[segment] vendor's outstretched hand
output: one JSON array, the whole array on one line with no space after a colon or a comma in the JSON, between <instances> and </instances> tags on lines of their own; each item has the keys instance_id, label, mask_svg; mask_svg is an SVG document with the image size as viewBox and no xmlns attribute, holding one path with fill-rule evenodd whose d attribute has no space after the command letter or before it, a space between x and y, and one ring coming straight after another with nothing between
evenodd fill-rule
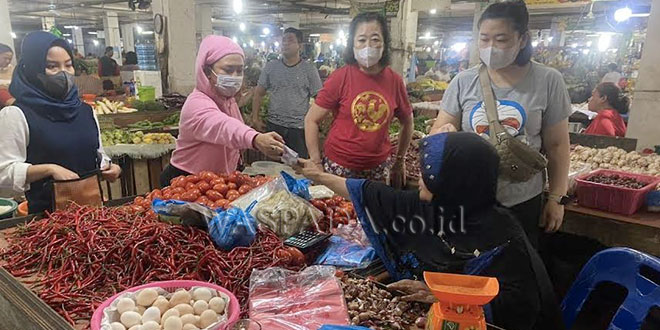
<instances>
[{"instance_id":1,"label":"vendor's outstretched hand","mask_svg":"<svg viewBox=\"0 0 660 330\"><path fill-rule=\"evenodd\" d=\"M284 139L278 134L274 132L267 133L258 134L255 138L253 143L255 148L263 153L270 158L279 160L283 152L284 146Z\"/></svg>"},{"instance_id":2,"label":"vendor's outstretched hand","mask_svg":"<svg viewBox=\"0 0 660 330\"><path fill-rule=\"evenodd\" d=\"M388 289L394 291L399 291L405 294L401 299L405 301L413 301L431 304L438 302L436 298L431 292L427 285L424 282L411 280L402 280L391 284L387 286Z\"/></svg>"},{"instance_id":3,"label":"vendor's outstretched hand","mask_svg":"<svg viewBox=\"0 0 660 330\"><path fill-rule=\"evenodd\" d=\"M298 167L296 168L296 172L303 175L307 178L315 182L323 172L324 173L323 169L316 163L310 160L304 159L299 159L298 163Z\"/></svg>"}]
</instances>

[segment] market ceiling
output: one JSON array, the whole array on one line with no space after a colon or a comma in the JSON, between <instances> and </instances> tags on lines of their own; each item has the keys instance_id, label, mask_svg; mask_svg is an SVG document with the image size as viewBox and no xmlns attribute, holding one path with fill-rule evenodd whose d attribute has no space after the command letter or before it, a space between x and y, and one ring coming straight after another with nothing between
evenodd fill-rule
<instances>
[{"instance_id":1,"label":"market ceiling","mask_svg":"<svg viewBox=\"0 0 660 330\"><path fill-rule=\"evenodd\" d=\"M120 23L150 23L152 15L150 10L132 11L125 0L9 0L12 25L15 31L26 32L39 28L41 24L41 17L54 17L58 25L75 25L92 29L103 29L103 16L105 11L113 11L118 14ZM323 0L245 0L245 11L240 16L240 21L256 26L267 24L277 26L288 25L287 14L300 14L300 27L312 33L335 32L339 29L345 29L350 21L349 13L350 0L327 1ZM530 29L549 29L553 19L563 17L567 19L570 28L600 30L611 28L611 24L606 18L613 15L613 11L625 5L649 12L651 0L630 0L626 1L596 1L592 5L588 2L571 2L558 5L544 5L530 6ZM427 12L419 12L419 31L430 31L434 33L453 31L471 31L475 1L454 1L448 10L438 10L437 14L431 15ZM196 4L211 5L216 28L235 28L237 19L232 10L230 0L197 0Z\"/></svg>"}]
</instances>

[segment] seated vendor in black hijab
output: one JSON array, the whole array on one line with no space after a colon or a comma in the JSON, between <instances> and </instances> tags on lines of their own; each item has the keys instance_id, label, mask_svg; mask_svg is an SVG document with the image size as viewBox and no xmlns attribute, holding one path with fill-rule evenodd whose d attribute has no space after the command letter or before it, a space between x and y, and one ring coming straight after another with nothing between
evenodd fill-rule
<instances>
[{"instance_id":1,"label":"seated vendor in black hijab","mask_svg":"<svg viewBox=\"0 0 660 330\"><path fill-rule=\"evenodd\" d=\"M528 241L523 230L508 211L498 206L496 199L497 179L499 158L494 148L484 139L473 133L455 132L433 135L420 141L421 177L418 191L399 191L378 182L341 178L321 171L315 164L303 160L303 174L317 184L323 184L339 194L352 200L363 228L374 248L396 283L391 287L408 293L407 299L431 302L435 299L421 279L424 271L455 273L493 277L498 279L500 286L499 295L485 308L487 321L508 330L546 329L558 330L564 327L548 275L539 257Z\"/></svg>"}]
</instances>

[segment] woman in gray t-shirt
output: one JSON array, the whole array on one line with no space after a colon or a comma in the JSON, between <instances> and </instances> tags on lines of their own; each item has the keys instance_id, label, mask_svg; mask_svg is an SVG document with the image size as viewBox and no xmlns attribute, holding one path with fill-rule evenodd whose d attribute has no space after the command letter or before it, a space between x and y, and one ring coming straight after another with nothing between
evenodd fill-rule
<instances>
[{"instance_id":1,"label":"woman in gray t-shirt","mask_svg":"<svg viewBox=\"0 0 660 330\"><path fill-rule=\"evenodd\" d=\"M524 1L496 3L486 9L479 21L479 51L482 62L487 66L498 107L498 115L501 123L510 133L537 150L543 149L548 159L549 201L543 206L542 192L543 188L543 175L539 174L527 182L515 183L500 179L498 183L498 199L500 203L511 209L521 223L531 242L536 246L540 226L545 228L546 232L553 232L559 229L563 220L568 180L569 154L568 118L571 112L570 99L561 74L553 69L531 61L532 47L528 29L529 16ZM479 81L479 66L462 72L453 79L444 95L442 107L431 133L454 128L474 132L488 138L488 123Z\"/></svg>"}]
</instances>

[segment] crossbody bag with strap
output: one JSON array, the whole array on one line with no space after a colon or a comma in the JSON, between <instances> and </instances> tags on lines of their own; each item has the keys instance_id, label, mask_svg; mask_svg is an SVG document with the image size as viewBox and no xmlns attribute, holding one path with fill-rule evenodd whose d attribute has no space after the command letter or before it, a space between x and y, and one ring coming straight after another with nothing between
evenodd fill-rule
<instances>
[{"instance_id":1,"label":"crossbody bag with strap","mask_svg":"<svg viewBox=\"0 0 660 330\"><path fill-rule=\"evenodd\" d=\"M546 168L548 161L541 153L533 149L525 143L517 139L506 130L501 124L499 119L496 100L491 86L491 82L486 65L481 65L479 72L479 78L483 96L487 117L489 124L489 140L495 147L500 158L499 175L500 177L512 182L525 182L531 179Z\"/></svg>"}]
</instances>

